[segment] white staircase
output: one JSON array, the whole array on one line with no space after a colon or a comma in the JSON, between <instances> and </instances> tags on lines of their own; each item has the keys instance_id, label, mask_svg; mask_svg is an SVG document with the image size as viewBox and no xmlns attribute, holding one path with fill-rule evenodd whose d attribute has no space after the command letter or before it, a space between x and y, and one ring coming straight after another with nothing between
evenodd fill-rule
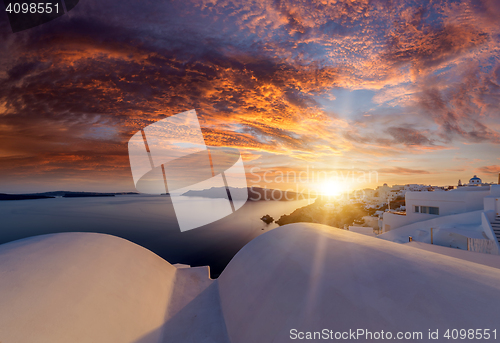
<instances>
[{"instance_id":1,"label":"white staircase","mask_svg":"<svg viewBox=\"0 0 500 343\"><path fill-rule=\"evenodd\" d=\"M496 216L495 220L491 223L492 228L499 243L500 243L500 216Z\"/></svg>"}]
</instances>

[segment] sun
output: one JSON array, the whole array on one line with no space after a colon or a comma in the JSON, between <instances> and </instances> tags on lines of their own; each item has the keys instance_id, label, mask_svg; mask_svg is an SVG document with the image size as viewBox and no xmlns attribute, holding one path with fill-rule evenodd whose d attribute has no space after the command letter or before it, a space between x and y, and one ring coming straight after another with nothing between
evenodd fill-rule
<instances>
[{"instance_id":1,"label":"sun","mask_svg":"<svg viewBox=\"0 0 500 343\"><path fill-rule=\"evenodd\" d=\"M335 181L326 181L319 186L319 192L327 196L337 196L341 194L345 191L345 187L340 183Z\"/></svg>"}]
</instances>

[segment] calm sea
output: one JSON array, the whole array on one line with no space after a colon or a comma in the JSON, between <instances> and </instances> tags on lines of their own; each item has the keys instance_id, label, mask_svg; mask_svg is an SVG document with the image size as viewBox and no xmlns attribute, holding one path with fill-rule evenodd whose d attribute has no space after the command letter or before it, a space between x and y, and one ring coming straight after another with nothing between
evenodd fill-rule
<instances>
[{"instance_id":1,"label":"calm sea","mask_svg":"<svg viewBox=\"0 0 500 343\"><path fill-rule=\"evenodd\" d=\"M297 208L307 205L307 200L283 202L271 201L248 202L233 214L220 220L199 228L184 232L180 232L169 196L122 195L113 197L85 198L63 198L15 201L0 201L0 244L32 236L60 232L92 232L103 233L121 237L136 243L152 251L171 263L181 263L193 266L210 265L211 277L217 277L235 254L247 243L259 235L276 227L275 223L267 225L258 219L267 213L277 219L282 215L290 213ZM186 197L186 201L202 203L207 206L212 206L219 200L193 197Z\"/></svg>"}]
</instances>

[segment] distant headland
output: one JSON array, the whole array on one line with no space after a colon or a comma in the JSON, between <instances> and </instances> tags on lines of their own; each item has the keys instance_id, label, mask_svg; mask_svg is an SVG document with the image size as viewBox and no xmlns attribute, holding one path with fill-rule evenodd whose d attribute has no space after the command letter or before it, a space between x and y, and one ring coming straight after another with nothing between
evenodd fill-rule
<instances>
[{"instance_id":1,"label":"distant headland","mask_svg":"<svg viewBox=\"0 0 500 343\"><path fill-rule=\"evenodd\" d=\"M284 191L277 189L271 189L256 187L247 187L248 193L248 201L287 201L304 200L310 198L308 194L304 193L298 193L290 191ZM199 190L191 190L182 194L184 196L200 197L209 198L227 198L227 191L225 187L213 187L209 189ZM229 190L233 189L237 189L229 187Z\"/></svg>"},{"instance_id":2,"label":"distant headland","mask_svg":"<svg viewBox=\"0 0 500 343\"><path fill-rule=\"evenodd\" d=\"M50 192L39 193L21 194L10 194L0 193L0 201L5 200L23 200L46 199L52 199L58 197L70 198L93 197L112 197L116 195L124 195L139 194L135 192L102 193L94 192L85 192L63 191L52 191Z\"/></svg>"}]
</instances>

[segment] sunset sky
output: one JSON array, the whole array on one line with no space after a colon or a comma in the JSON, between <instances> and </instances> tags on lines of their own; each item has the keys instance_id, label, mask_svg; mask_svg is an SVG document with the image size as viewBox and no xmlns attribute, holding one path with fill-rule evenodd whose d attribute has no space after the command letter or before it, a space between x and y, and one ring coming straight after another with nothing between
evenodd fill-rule
<instances>
[{"instance_id":1,"label":"sunset sky","mask_svg":"<svg viewBox=\"0 0 500 343\"><path fill-rule=\"evenodd\" d=\"M5 11L0 13L0 194L56 190L107 191L134 191L126 144L139 129L168 116L192 109L197 111L207 144L239 148L244 158L246 169L273 172L316 170L363 173L376 172L379 178L356 186L373 187L383 184L420 183L438 185L456 185L458 179L466 181L475 174L488 182L497 181L500 168L500 8L498 0L462 1L319 0L313 1L269 0L133 1L82 0L69 14L32 29L12 34Z\"/></svg>"}]
</instances>

